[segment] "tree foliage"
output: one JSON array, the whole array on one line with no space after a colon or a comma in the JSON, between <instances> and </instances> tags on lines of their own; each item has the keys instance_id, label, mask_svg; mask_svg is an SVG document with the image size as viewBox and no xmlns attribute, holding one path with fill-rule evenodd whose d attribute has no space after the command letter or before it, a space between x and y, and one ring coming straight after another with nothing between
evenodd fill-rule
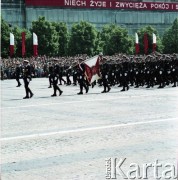
<instances>
[{"instance_id":1,"label":"tree foliage","mask_svg":"<svg viewBox=\"0 0 178 180\"><path fill-rule=\"evenodd\" d=\"M32 24L31 33L35 32L34 33L38 36L38 51L40 55L44 55L53 56L58 54L59 41L58 38L57 34L56 29L52 24L51 22L45 20L45 17L38 17L40 18L36 21L33 21Z\"/></svg>"},{"instance_id":2,"label":"tree foliage","mask_svg":"<svg viewBox=\"0 0 178 180\"><path fill-rule=\"evenodd\" d=\"M101 38L103 49L104 54L112 55L116 53L132 53L133 51L133 42L132 38L128 35L128 31L126 29L122 28L121 27L114 24L110 25L108 25L104 26L101 32Z\"/></svg>"},{"instance_id":3,"label":"tree foliage","mask_svg":"<svg viewBox=\"0 0 178 180\"><path fill-rule=\"evenodd\" d=\"M11 31L9 26L10 25L6 23L2 17L1 18L1 56L3 57L5 57L9 56L9 47L10 35L10 31Z\"/></svg>"},{"instance_id":4,"label":"tree foliage","mask_svg":"<svg viewBox=\"0 0 178 180\"><path fill-rule=\"evenodd\" d=\"M83 22L82 20L82 22L74 24L71 29L69 45L69 53L70 55L81 54L85 54L92 55L94 54L96 49L97 35L97 31L95 27L91 24L87 22Z\"/></svg>"},{"instance_id":5,"label":"tree foliage","mask_svg":"<svg viewBox=\"0 0 178 180\"><path fill-rule=\"evenodd\" d=\"M58 39L58 55L61 56L67 55L68 45L69 34L68 31L66 23L62 22L56 23L57 22L53 22L52 25L54 26L57 33Z\"/></svg>"},{"instance_id":6,"label":"tree foliage","mask_svg":"<svg viewBox=\"0 0 178 180\"><path fill-rule=\"evenodd\" d=\"M38 47L39 55L56 56L65 56L70 55L83 54L94 55L102 52L107 55L112 55L116 53L120 53L133 54L134 50L134 43L135 37L129 35L127 30L119 26L114 24L110 25L105 25L99 32L92 24L83 21L78 23L73 24L70 30L67 27L66 23L60 22L50 22L45 19L45 17L41 17L36 21L32 21L32 26L30 30L16 26L12 27L1 18L1 57L9 57L9 50L10 32L14 33L15 41L15 57L21 57L22 43L21 45L22 40L21 33L24 32L26 33L26 48L27 56L33 55L33 43L32 32L36 33L38 37ZM156 34L157 40L157 45L156 49L158 52L171 53L178 53L178 17L173 23L171 27L166 30L161 40L156 29L151 26L147 26L142 28L137 31L139 39L140 49L140 54L144 54L144 34L147 33L148 35L149 46L148 53L152 53L153 44L152 33Z\"/></svg>"},{"instance_id":7,"label":"tree foliage","mask_svg":"<svg viewBox=\"0 0 178 180\"><path fill-rule=\"evenodd\" d=\"M166 30L163 36L164 54L165 53L178 53L178 19L177 17L174 21L172 26Z\"/></svg>"}]
</instances>

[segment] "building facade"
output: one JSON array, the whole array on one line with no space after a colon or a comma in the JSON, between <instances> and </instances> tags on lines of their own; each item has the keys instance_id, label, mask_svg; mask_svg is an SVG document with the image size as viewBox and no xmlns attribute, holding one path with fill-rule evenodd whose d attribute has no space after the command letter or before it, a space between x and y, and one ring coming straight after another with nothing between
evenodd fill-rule
<instances>
[{"instance_id":1,"label":"building facade","mask_svg":"<svg viewBox=\"0 0 178 180\"><path fill-rule=\"evenodd\" d=\"M23 27L30 28L32 21L37 20L39 16L45 16L46 20L57 22L66 22L69 28L73 25L71 24L81 21L87 21L95 25L99 29L101 29L103 25L113 23L121 26L127 28L130 34L134 33L141 27L148 25L150 25L154 27L158 30L160 34L163 34L166 28L168 28L176 18L178 18L178 0L166 1L158 1L146 2L137 0L137 2L133 1L130 2L126 1L121 2L117 0L49 0L9 0L2 0L1 4L1 8L2 16L9 24L16 25Z\"/></svg>"}]
</instances>

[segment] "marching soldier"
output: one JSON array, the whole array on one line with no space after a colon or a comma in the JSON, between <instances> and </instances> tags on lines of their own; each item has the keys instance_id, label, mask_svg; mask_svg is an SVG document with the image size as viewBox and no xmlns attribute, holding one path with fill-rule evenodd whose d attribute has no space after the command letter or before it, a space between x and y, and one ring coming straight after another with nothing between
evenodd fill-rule
<instances>
[{"instance_id":1,"label":"marching soldier","mask_svg":"<svg viewBox=\"0 0 178 180\"><path fill-rule=\"evenodd\" d=\"M20 81L20 77L21 71L20 62L18 62L16 63L15 76L16 80L18 84L16 87L20 87L21 85Z\"/></svg>"},{"instance_id":2,"label":"marching soldier","mask_svg":"<svg viewBox=\"0 0 178 180\"><path fill-rule=\"evenodd\" d=\"M26 96L22 99L25 99L32 98L34 94L32 92L29 87L29 84L31 80L31 68L28 60L24 60L24 64L23 75L24 84L26 93Z\"/></svg>"},{"instance_id":3,"label":"marching soldier","mask_svg":"<svg viewBox=\"0 0 178 180\"><path fill-rule=\"evenodd\" d=\"M51 88L52 86L52 79L53 67L51 61L49 64L48 71L49 83L49 87L47 88Z\"/></svg>"},{"instance_id":4,"label":"marching soldier","mask_svg":"<svg viewBox=\"0 0 178 180\"><path fill-rule=\"evenodd\" d=\"M50 95L53 97L58 95L56 94L58 89L59 93L59 97L63 92L59 87L58 85L59 75L59 65L58 65L56 60L53 61L56 61L54 64L52 75L52 82L54 91L53 95Z\"/></svg>"},{"instance_id":5,"label":"marching soldier","mask_svg":"<svg viewBox=\"0 0 178 180\"><path fill-rule=\"evenodd\" d=\"M80 92L76 94L80 95L83 94L83 88L85 88L87 94L89 90L89 88L86 83L85 80L85 67L84 63L81 62L82 60L83 59L79 59L78 70L77 76L78 78L78 82L80 86Z\"/></svg>"},{"instance_id":6,"label":"marching soldier","mask_svg":"<svg viewBox=\"0 0 178 180\"><path fill-rule=\"evenodd\" d=\"M129 90L128 79L128 73L127 69L123 69L122 72L122 83L123 89L121 91Z\"/></svg>"},{"instance_id":7,"label":"marching soldier","mask_svg":"<svg viewBox=\"0 0 178 180\"><path fill-rule=\"evenodd\" d=\"M123 62L122 73L121 71L122 75L122 78L121 78L123 89L120 91L125 91L126 89L129 90L128 79L129 79L128 76L129 78L128 66L128 62Z\"/></svg>"},{"instance_id":8,"label":"marching soldier","mask_svg":"<svg viewBox=\"0 0 178 180\"><path fill-rule=\"evenodd\" d=\"M161 64L159 69L158 76L158 81L159 87L157 88L164 88L165 87L164 74L165 72Z\"/></svg>"},{"instance_id":9,"label":"marching soldier","mask_svg":"<svg viewBox=\"0 0 178 180\"><path fill-rule=\"evenodd\" d=\"M71 74L72 72L73 80L73 85L76 86L77 84L77 72L78 74L77 70L77 66L73 68Z\"/></svg>"},{"instance_id":10,"label":"marching soldier","mask_svg":"<svg viewBox=\"0 0 178 180\"><path fill-rule=\"evenodd\" d=\"M172 66L174 67L171 68L172 79L173 83L173 85L172 87L176 87L176 83L178 82L178 62L176 66L176 64Z\"/></svg>"},{"instance_id":11,"label":"marching soldier","mask_svg":"<svg viewBox=\"0 0 178 180\"><path fill-rule=\"evenodd\" d=\"M65 85L66 83L66 82L63 78L63 68L61 64L60 63L60 67L58 64L59 68L59 80L60 84L58 85L62 85L62 81L63 81Z\"/></svg>"},{"instance_id":12,"label":"marching soldier","mask_svg":"<svg viewBox=\"0 0 178 180\"><path fill-rule=\"evenodd\" d=\"M1 80L4 80L4 73L3 66L1 66Z\"/></svg>"},{"instance_id":13,"label":"marching soldier","mask_svg":"<svg viewBox=\"0 0 178 180\"><path fill-rule=\"evenodd\" d=\"M71 85L70 74L71 76L71 69L68 68L70 67L66 68L67 69L66 72L66 85Z\"/></svg>"},{"instance_id":14,"label":"marching soldier","mask_svg":"<svg viewBox=\"0 0 178 180\"><path fill-rule=\"evenodd\" d=\"M101 93L106 93L110 91L111 89L108 83L108 72L107 74L108 70L108 66L105 62L102 66L101 70L102 82L104 89ZM103 58L103 60L106 60L106 58Z\"/></svg>"}]
</instances>

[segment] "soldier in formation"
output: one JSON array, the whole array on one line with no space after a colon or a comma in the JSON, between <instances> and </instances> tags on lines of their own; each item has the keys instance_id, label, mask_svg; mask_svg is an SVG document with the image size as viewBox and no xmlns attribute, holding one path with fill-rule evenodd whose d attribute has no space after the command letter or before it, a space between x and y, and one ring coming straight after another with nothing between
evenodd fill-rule
<instances>
[{"instance_id":1,"label":"soldier in formation","mask_svg":"<svg viewBox=\"0 0 178 180\"><path fill-rule=\"evenodd\" d=\"M131 87L138 88L143 87L147 88L152 88L156 86L158 88L164 88L167 86L177 87L178 83L178 58L177 54L169 55L154 54L146 56L128 56L120 54L115 56L100 56L100 79L96 82L92 83L92 88L97 84L104 87L102 93L106 93L110 91L113 86L122 87L121 91L127 91ZM71 62L66 59L63 61L55 59L48 61L48 71L47 69L49 80L49 89L53 86L54 92L52 96L57 96L57 90L60 96L63 92L59 87L58 82L62 85L62 80L67 86L74 85L78 85L79 83L80 88L79 95L83 94L83 88L87 94L88 93L90 84L89 84L85 75L85 65L84 60L87 58L78 58L70 58ZM32 75L32 70L28 60L24 60L22 68L17 61L16 67L10 64L8 74L4 69L5 66L1 66L1 76L4 72L5 75L12 74L14 70L15 77L18 83L17 88L21 85L19 78L22 72L26 93L25 99L33 97L33 94L29 87Z\"/></svg>"},{"instance_id":2,"label":"soldier in formation","mask_svg":"<svg viewBox=\"0 0 178 180\"><path fill-rule=\"evenodd\" d=\"M29 87L30 81L32 80L31 73L31 68L28 60L24 60L23 75L24 84L25 88L26 96L22 99L28 99L33 97L33 95L34 95Z\"/></svg>"},{"instance_id":3,"label":"soldier in formation","mask_svg":"<svg viewBox=\"0 0 178 180\"><path fill-rule=\"evenodd\" d=\"M51 95L52 97L57 96L57 91L59 91L59 96L64 92L59 88L58 83L61 71L60 73L60 67L58 63L58 60L56 59L54 59L52 69L51 79L52 81L54 93Z\"/></svg>"},{"instance_id":4,"label":"soldier in formation","mask_svg":"<svg viewBox=\"0 0 178 180\"><path fill-rule=\"evenodd\" d=\"M78 95L82 95L83 93L83 89L84 87L87 94L89 90L89 88L88 84L85 78L85 66L83 62L83 59L79 58L79 62L77 68L77 79L80 86L80 93L79 91Z\"/></svg>"},{"instance_id":5,"label":"soldier in formation","mask_svg":"<svg viewBox=\"0 0 178 180\"><path fill-rule=\"evenodd\" d=\"M16 64L15 75L16 80L18 84L17 85L16 87L20 87L21 85L20 80L21 72L21 68L19 60Z\"/></svg>"}]
</instances>

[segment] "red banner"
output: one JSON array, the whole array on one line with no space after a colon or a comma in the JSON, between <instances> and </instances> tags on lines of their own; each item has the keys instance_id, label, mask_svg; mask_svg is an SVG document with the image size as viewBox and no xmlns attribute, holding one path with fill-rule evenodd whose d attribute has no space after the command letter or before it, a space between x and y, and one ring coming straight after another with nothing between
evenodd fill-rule
<instances>
[{"instance_id":1,"label":"red banner","mask_svg":"<svg viewBox=\"0 0 178 180\"><path fill-rule=\"evenodd\" d=\"M14 53L14 45L11 45L9 46L10 50L10 57L13 57Z\"/></svg>"},{"instance_id":2,"label":"red banner","mask_svg":"<svg viewBox=\"0 0 178 180\"><path fill-rule=\"evenodd\" d=\"M178 11L178 3L174 3L148 2L133 2L135 1L130 2L126 1L121 2L117 0L26 0L26 6L54 6L70 8L89 8L112 9L128 9L147 10L151 10L156 11L154 10L173 11Z\"/></svg>"},{"instance_id":3,"label":"red banner","mask_svg":"<svg viewBox=\"0 0 178 180\"><path fill-rule=\"evenodd\" d=\"M25 40L25 32L23 32L21 33L22 39L22 57L24 57L26 53Z\"/></svg>"},{"instance_id":4,"label":"red banner","mask_svg":"<svg viewBox=\"0 0 178 180\"><path fill-rule=\"evenodd\" d=\"M34 57L38 56L38 45L33 45L33 55Z\"/></svg>"},{"instance_id":5,"label":"red banner","mask_svg":"<svg viewBox=\"0 0 178 180\"><path fill-rule=\"evenodd\" d=\"M148 52L148 34L146 33L144 33L144 53L147 54Z\"/></svg>"},{"instance_id":6,"label":"red banner","mask_svg":"<svg viewBox=\"0 0 178 180\"><path fill-rule=\"evenodd\" d=\"M138 54L140 50L139 45L140 44L135 43L135 50L136 54Z\"/></svg>"}]
</instances>

